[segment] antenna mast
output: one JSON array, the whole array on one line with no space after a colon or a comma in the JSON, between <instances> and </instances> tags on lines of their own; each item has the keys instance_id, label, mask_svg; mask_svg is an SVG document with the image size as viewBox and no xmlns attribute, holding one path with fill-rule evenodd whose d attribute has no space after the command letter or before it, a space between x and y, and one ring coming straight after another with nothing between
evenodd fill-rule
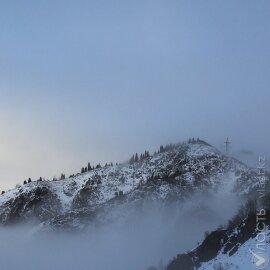
<instances>
[{"instance_id":1,"label":"antenna mast","mask_svg":"<svg viewBox=\"0 0 270 270\"><path fill-rule=\"evenodd\" d=\"M231 142L229 141L228 136L225 142L226 155L228 156L229 154L229 150Z\"/></svg>"}]
</instances>

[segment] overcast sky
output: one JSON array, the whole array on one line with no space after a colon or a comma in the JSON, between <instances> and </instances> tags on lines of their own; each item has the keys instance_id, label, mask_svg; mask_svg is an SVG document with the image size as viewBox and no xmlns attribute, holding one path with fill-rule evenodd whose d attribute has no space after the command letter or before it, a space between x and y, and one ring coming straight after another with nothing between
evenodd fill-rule
<instances>
[{"instance_id":1,"label":"overcast sky","mask_svg":"<svg viewBox=\"0 0 270 270\"><path fill-rule=\"evenodd\" d=\"M94 1L27 1L1 1L0 6L0 189L9 188L29 177L35 179L40 176L47 177L59 176L61 172L70 173L79 171L82 165L89 161L94 164L109 161L117 162L126 160L134 151L155 150L161 144L181 141L191 137L202 137L222 150L227 135L232 142L232 153L240 158L256 160L258 154L270 156L269 130L270 98L270 0L228 0L224 1L214 0L195 1L191 0L115 1L98 0Z\"/></svg>"}]
</instances>

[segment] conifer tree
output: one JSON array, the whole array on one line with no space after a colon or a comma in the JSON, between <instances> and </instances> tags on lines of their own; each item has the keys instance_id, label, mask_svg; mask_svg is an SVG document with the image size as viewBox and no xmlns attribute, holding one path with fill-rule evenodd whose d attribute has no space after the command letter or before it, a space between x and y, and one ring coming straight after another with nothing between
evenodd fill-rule
<instances>
[{"instance_id":1,"label":"conifer tree","mask_svg":"<svg viewBox=\"0 0 270 270\"><path fill-rule=\"evenodd\" d=\"M88 167L87 168L89 172L91 169L92 169L89 161L88 163Z\"/></svg>"},{"instance_id":2,"label":"conifer tree","mask_svg":"<svg viewBox=\"0 0 270 270\"><path fill-rule=\"evenodd\" d=\"M132 157L130 159L130 164L133 164L135 162L135 158L133 154Z\"/></svg>"}]
</instances>

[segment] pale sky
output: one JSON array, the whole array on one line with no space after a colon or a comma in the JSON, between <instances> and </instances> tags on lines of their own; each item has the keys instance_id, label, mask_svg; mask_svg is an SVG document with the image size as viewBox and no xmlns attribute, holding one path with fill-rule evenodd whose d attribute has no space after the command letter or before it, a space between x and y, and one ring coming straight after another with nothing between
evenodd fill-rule
<instances>
[{"instance_id":1,"label":"pale sky","mask_svg":"<svg viewBox=\"0 0 270 270\"><path fill-rule=\"evenodd\" d=\"M133 152L156 149L162 144L181 141L191 137L201 137L222 150L227 135L232 142L232 154L247 161L254 162L259 154L270 156L269 132L270 98L270 2L266 0L253 0L213 0L195 1L191 0L115 1L63 1L16 1L1 1L0 8L0 190L9 188L29 177L35 179L40 176L48 178L59 176L61 172L68 174L76 172L89 161L93 164L109 161L120 162L129 158Z\"/></svg>"}]
</instances>

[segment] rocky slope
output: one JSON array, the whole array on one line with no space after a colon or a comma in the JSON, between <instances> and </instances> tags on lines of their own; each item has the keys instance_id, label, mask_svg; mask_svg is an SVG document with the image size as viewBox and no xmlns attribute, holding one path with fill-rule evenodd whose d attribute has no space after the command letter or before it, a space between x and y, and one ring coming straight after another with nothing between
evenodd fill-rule
<instances>
[{"instance_id":1,"label":"rocky slope","mask_svg":"<svg viewBox=\"0 0 270 270\"><path fill-rule=\"evenodd\" d=\"M201 270L214 270L259 269L268 269L269 258L268 256L270 249L270 192L260 200L249 200L245 207L242 207L238 213L228 224L225 228L220 228L208 234L200 245L195 249L189 252L182 254L178 254L177 257L172 260L167 267L166 270L192 270L196 269Z\"/></svg>"},{"instance_id":2,"label":"rocky slope","mask_svg":"<svg viewBox=\"0 0 270 270\"><path fill-rule=\"evenodd\" d=\"M202 141L183 143L167 147L165 151L153 155L132 164L123 164L95 169L64 180L54 181L38 181L29 183L0 195L0 224L7 225L22 222L31 222L54 228L81 228L83 224L90 222L99 212L108 213L112 207L128 204L139 204L145 201L157 201L165 204L170 202L183 200L195 192L202 192L209 189L214 190L221 189L225 192L236 192L243 196L250 195L258 184L258 176L256 172L235 159L229 158L221 154L217 149Z\"/></svg>"}]
</instances>

